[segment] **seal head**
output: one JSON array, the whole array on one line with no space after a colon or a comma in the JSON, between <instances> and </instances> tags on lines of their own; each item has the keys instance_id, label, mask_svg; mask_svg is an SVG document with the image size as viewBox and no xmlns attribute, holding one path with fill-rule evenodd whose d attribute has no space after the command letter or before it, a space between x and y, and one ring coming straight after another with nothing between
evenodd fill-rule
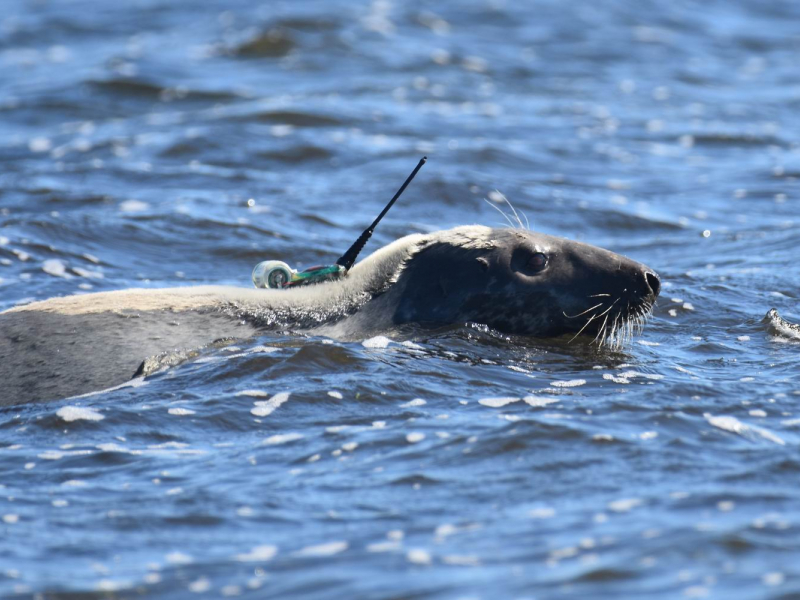
<instances>
[{"instance_id":1,"label":"seal head","mask_svg":"<svg viewBox=\"0 0 800 600\"><path fill-rule=\"evenodd\" d=\"M612 252L583 243L522 230L474 228L459 228L429 241L407 262L392 291L395 307L392 322L440 325L461 322L483 323L505 333L533 335L543 337L582 333L613 346L619 346L643 323L660 291L660 278L649 267Z\"/></svg>"}]
</instances>

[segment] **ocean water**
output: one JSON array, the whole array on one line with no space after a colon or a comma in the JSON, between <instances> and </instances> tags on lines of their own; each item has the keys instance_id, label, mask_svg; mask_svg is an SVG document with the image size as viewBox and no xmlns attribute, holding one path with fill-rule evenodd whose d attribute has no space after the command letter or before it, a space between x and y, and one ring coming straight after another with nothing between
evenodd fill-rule
<instances>
[{"instance_id":1,"label":"ocean water","mask_svg":"<svg viewBox=\"0 0 800 600\"><path fill-rule=\"evenodd\" d=\"M201 358L123 388L76 400L0 409L0 598L208 597L397 598L800 598L800 385L797 342L772 337L761 320L770 307L798 321L800 221L800 4L790 0L438 1L172 1L4 0L0 25L0 308L60 295L117 289L218 283L247 286L253 264L274 257L302 266L333 262L376 215L423 153L430 161L375 233L370 250L404 235L473 223L498 225L507 198L535 230L590 242L630 256L657 269L664 286L649 326L621 353L593 345L507 336L473 323L437 331L407 330L360 342L267 335L203 353Z\"/></svg>"}]
</instances>

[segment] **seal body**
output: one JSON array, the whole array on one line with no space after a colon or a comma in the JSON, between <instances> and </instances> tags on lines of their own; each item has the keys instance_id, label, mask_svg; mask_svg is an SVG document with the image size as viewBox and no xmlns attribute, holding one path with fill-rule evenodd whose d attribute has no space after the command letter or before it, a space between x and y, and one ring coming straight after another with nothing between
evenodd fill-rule
<instances>
[{"instance_id":1,"label":"seal body","mask_svg":"<svg viewBox=\"0 0 800 600\"><path fill-rule=\"evenodd\" d=\"M788 321L781 316L775 308L771 308L767 313L762 321L766 324L768 332L780 338L796 341L800 341L800 325Z\"/></svg>"},{"instance_id":2,"label":"seal body","mask_svg":"<svg viewBox=\"0 0 800 600\"><path fill-rule=\"evenodd\" d=\"M272 330L325 335L341 339L361 339L401 324L414 323L433 327L464 322L484 323L503 332L544 336L587 334L612 345L622 343L644 319L660 290L659 278L650 268L617 254L582 243L526 231L469 226L425 235L407 236L379 250L353 267L345 278L306 287L281 290L263 290L215 286L147 290L137 289L56 298L0 312L0 405L64 398L124 384L135 374L146 375L157 364L171 365L191 355L191 351L220 339L241 338Z\"/></svg>"}]
</instances>

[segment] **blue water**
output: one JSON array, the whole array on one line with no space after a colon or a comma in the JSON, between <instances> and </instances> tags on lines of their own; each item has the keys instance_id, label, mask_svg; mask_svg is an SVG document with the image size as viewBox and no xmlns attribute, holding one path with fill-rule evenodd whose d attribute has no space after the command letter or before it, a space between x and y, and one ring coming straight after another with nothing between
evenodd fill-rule
<instances>
[{"instance_id":1,"label":"blue water","mask_svg":"<svg viewBox=\"0 0 800 600\"><path fill-rule=\"evenodd\" d=\"M5 1L0 27L0 308L54 296L116 289L217 283L247 286L252 265L270 257L303 266L334 261L373 218L423 153L430 161L377 231L371 249L404 235L472 223L498 226L503 196L524 212L534 230L587 241L630 256L658 270L664 289L648 327L624 352L503 335L475 324L348 344L317 338L264 336L219 350L130 387L74 400L0 410L0 597L105 597L500 598L787 598L800 596L800 386L797 344L771 338L760 319L774 305L789 319L799 319L797 257L800 240L800 4L789 0L456 2L175 0L23 2Z\"/></svg>"}]
</instances>

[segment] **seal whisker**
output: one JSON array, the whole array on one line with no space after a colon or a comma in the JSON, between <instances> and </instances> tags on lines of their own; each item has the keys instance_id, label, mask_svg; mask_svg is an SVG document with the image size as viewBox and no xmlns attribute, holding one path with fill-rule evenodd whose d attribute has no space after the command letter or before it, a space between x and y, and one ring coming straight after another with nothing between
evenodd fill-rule
<instances>
[{"instance_id":1,"label":"seal whisker","mask_svg":"<svg viewBox=\"0 0 800 600\"><path fill-rule=\"evenodd\" d=\"M617 333L616 316L615 319L611 321L609 325L606 329L602 338L601 339L601 344L609 347L613 349L617 349L614 342L614 337Z\"/></svg>"},{"instance_id":2,"label":"seal whisker","mask_svg":"<svg viewBox=\"0 0 800 600\"><path fill-rule=\"evenodd\" d=\"M604 315L605 315L613 308L617 301L619 301L619 298L613 302L604 312L599 315L598 314L598 318Z\"/></svg>"},{"instance_id":3,"label":"seal whisker","mask_svg":"<svg viewBox=\"0 0 800 600\"><path fill-rule=\"evenodd\" d=\"M596 317L596 315L592 315L587 321L581 329L569 340L568 344L572 343L586 328Z\"/></svg>"},{"instance_id":4,"label":"seal whisker","mask_svg":"<svg viewBox=\"0 0 800 600\"><path fill-rule=\"evenodd\" d=\"M620 336L625 334L621 323L620 322L620 313L617 313L614 318L608 335L604 342L607 340L607 345L613 349L618 349L620 345Z\"/></svg>"},{"instance_id":5,"label":"seal whisker","mask_svg":"<svg viewBox=\"0 0 800 600\"><path fill-rule=\"evenodd\" d=\"M606 326L608 319L608 314L606 314L605 318L599 330L597 335L593 341L598 343L598 346L602 345L602 339L604 339L604 337L598 341L598 337L599 338L604 334Z\"/></svg>"},{"instance_id":6,"label":"seal whisker","mask_svg":"<svg viewBox=\"0 0 800 600\"><path fill-rule=\"evenodd\" d=\"M576 315L572 316L567 315L566 313L562 311L562 313L566 318L571 319L579 317L603 305L602 301L594 306Z\"/></svg>"},{"instance_id":7,"label":"seal whisker","mask_svg":"<svg viewBox=\"0 0 800 600\"><path fill-rule=\"evenodd\" d=\"M516 210L508 199L507 197L503 196L503 198L506 203L511 210L518 223L519 227L519 229L525 229L525 228Z\"/></svg>"},{"instance_id":8,"label":"seal whisker","mask_svg":"<svg viewBox=\"0 0 800 600\"><path fill-rule=\"evenodd\" d=\"M619 296L609 307L604 313L606 316L602 327L600 331L601 335L599 340L598 345L604 345L607 339L611 338L614 334L616 318L618 317L618 313L614 319L611 323L611 327L609 329L607 326L608 319L610 315L609 312L614 306L621 298ZM597 338L594 340L597 341Z\"/></svg>"},{"instance_id":9,"label":"seal whisker","mask_svg":"<svg viewBox=\"0 0 800 600\"><path fill-rule=\"evenodd\" d=\"M611 297L611 294L593 294L595 295L590 295L586 297L592 298L597 297Z\"/></svg>"},{"instance_id":10,"label":"seal whisker","mask_svg":"<svg viewBox=\"0 0 800 600\"><path fill-rule=\"evenodd\" d=\"M619 322L617 336L615 340L615 349L619 350L627 344L631 337L630 320L619 314L618 316Z\"/></svg>"},{"instance_id":11,"label":"seal whisker","mask_svg":"<svg viewBox=\"0 0 800 600\"><path fill-rule=\"evenodd\" d=\"M623 297L619 297L607 308L602 313L591 316L590 322L605 315L606 317L598 331L593 342L600 346L604 345L612 349L619 350L632 341L635 336L641 333L652 314L653 301L645 300L632 305L631 301L626 301L626 307L617 309L612 315L610 311ZM607 294L599 294L593 296L610 296Z\"/></svg>"},{"instance_id":12,"label":"seal whisker","mask_svg":"<svg viewBox=\"0 0 800 600\"><path fill-rule=\"evenodd\" d=\"M524 211L520 211L525 219L526 225L526 229L529 230L530 230L530 226L528 218Z\"/></svg>"},{"instance_id":13,"label":"seal whisker","mask_svg":"<svg viewBox=\"0 0 800 600\"><path fill-rule=\"evenodd\" d=\"M504 217L511 228L513 229L518 228L514 224L509 215L504 212L501 208L497 206L491 201L485 198L484 201L497 211ZM506 202L508 202L507 200L506 198Z\"/></svg>"}]
</instances>

